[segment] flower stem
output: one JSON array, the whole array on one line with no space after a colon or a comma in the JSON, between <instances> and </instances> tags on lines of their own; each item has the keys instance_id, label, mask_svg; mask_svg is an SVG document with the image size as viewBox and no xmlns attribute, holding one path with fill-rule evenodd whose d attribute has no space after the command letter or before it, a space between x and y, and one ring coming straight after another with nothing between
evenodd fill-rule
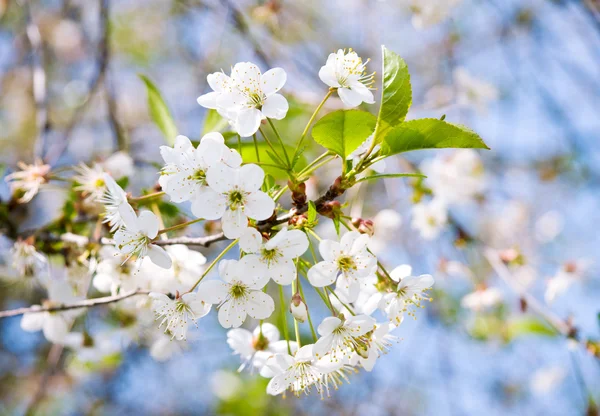
<instances>
[{"instance_id":1,"label":"flower stem","mask_svg":"<svg viewBox=\"0 0 600 416\"><path fill-rule=\"evenodd\" d=\"M298 348L301 348L301 340L299 326L298 322L295 318L293 318L296 341L298 345ZM296 293L298 290L299 277L297 274L296 282L292 282L292 293Z\"/></svg>"},{"instance_id":2,"label":"flower stem","mask_svg":"<svg viewBox=\"0 0 600 416\"><path fill-rule=\"evenodd\" d=\"M275 126L271 120L271 119L267 118L267 120L269 124L274 132L280 144L287 162L287 164L290 170L292 168L291 161L289 158L288 154L283 141L278 131Z\"/></svg>"},{"instance_id":3,"label":"flower stem","mask_svg":"<svg viewBox=\"0 0 600 416\"><path fill-rule=\"evenodd\" d=\"M331 293L340 303L343 306L354 316L356 315L354 311L348 305L341 301L341 300L338 296L334 291L327 287L324 288L326 293Z\"/></svg>"},{"instance_id":4,"label":"flower stem","mask_svg":"<svg viewBox=\"0 0 600 416\"><path fill-rule=\"evenodd\" d=\"M132 197L128 198L129 202L137 203L156 198L163 196L165 194L166 193L163 191L152 193L138 197Z\"/></svg>"},{"instance_id":5,"label":"flower stem","mask_svg":"<svg viewBox=\"0 0 600 416\"><path fill-rule=\"evenodd\" d=\"M336 159L337 156L332 156L332 157L317 164L313 166L307 171L298 176L298 180L301 181L305 180L305 177L319 168L330 162L335 159Z\"/></svg>"},{"instance_id":6,"label":"flower stem","mask_svg":"<svg viewBox=\"0 0 600 416\"><path fill-rule=\"evenodd\" d=\"M295 159L301 149L302 144L312 124L318 113L335 90L334 88L330 88L328 92L312 114L300 138L295 150L293 159Z\"/></svg>"},{"instance_id":7,"label":"flower stem","mask_svg":"<svg viewBox=\"0 0 600 416\"><path fill-rule=\"evenodd\" d=\"M194 290L198 285L208 274L212 269L218 262L218 261L222 259L226 253L232 249L238 242L239 240L237 239L233 241L232 241L229 246L228 246L214 259L201 276L191 288L188 292L190 292Z\"/></svg>"},{"instance_id":8,"label":"flower stem","mask_svg":"<svg viewBox=\"0 0 600 416\"><path fill-rule=\"evenodd\" d=\"M310 314L310 311L307 305L307 317L309 325L313 338L314 342L316 342L318 338L314 329L314 328ZM306 300L301 284L300 278L298 278L297 281L297 286L303 301L306 305Z\"/></svg>"},{"instance_id":9,"label":"flower stem","mask_svg":"<svg viewBox=\"0 0 600 416\"><path fill-rule=\"evenodd\" d=\"M281 165L283 167L285 166L286 171L288 168L285 163L281 157L277 152L272 144L263 130L259 126L259 130L265 140L265 141L272 151L274 156L278 159L277 160Z\"/></svg>"},{"instance_id":10,"label":"flower stem","mask_svg":"<svg viewBox=\"0 0 600 416\"><path fill-rule=\"evenodd\" d=\"M261 163L260 162L260 154L258 146L258 142L257 139L256 134L253 134L253 139L255 150L257 162Z\"/></svg>"},{"instance_id":11,"label":"flower stem","mask_svg":"<svg viewBox=\"0 0 600 416\"><path fill-rule=\"evenodd\" d=\"M283 286L279 285L278 284L279 288L280 306L281 310L281 315L284 335L287 343L287 347L289 355L292 355L290 344L287 317L285 311L285 299L283 290Z\"/></svg>"},{"instance_id":12,"label":"flower stem","mask_svg":"<svg viewBox=\"0 0 600 416\"><path fill-rule=\"evenodd\" d=\"M164 228L158 231L158 235L172 231L184 228L195 223L199 222L203 220L203 218L199 218L194 220L193 220L179 224L166 228Z\"/></svg>"}]
</instances>

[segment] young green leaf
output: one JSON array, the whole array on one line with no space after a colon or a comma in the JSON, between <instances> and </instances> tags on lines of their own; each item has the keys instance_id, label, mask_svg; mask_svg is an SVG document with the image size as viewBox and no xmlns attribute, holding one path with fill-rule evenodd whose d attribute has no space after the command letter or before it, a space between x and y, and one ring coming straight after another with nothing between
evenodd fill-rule
<instances>
[{"instance_id":1,"label":"young green leaf","mask_svg":"<svg viewBox=\"0 0 600 416\"><path fill-rule=\"evenodd\" d=\"M314 126L312 130L312 135L315 141L324 147L336 153L344 159L360 146L373 132L376 124L376 118L370 113L358 110L338 110L327 115L320 119Z\"/></svg>"},{"instance_id":2,"label":"young green leaf","mask_svg":"<svg viewBox=\"0 0 600 416\"><path fill-rule=\"evenodd\" d=\"M380 144L392 128L404 121L412 102L412 92L408 68L405 62L400 56L393 52L382 46L383 62L383 75L381 97L381 103L375 131L375 141Z\"/></svg>"},{"instance_id":3,"label":"young green leaf","mask_svg":"<svg viewBox=\"0 0 600 416\"><path fill-rule=\"evenodd\" d=\"M140 79L145 83L147 89L149 113L152 120L159 128L165 137L166 142L170 145L173 145L178 132L174 120L160 92L153 82L147 77L141 74L139 74Z\"/></svg>"},{"instance_id":4,"label":"young green leaf","mask_svg":"<svg viewBox=\"0 0 600 416\"><path fill-rule=\"evenodd\" d=\"M506 336L509 341L522 336L532 335L553 337L558 335L557 331L539 319L532 317L523 317L521 318L516 318L509 321L506 328Z\"/></svg>"},{"instance_id":5,"label":"young green leaf","mask_svg":"<svg viewBox=\"0 0 600 416\"><path fill-rule=\"evenodd\" d=\"M307 218L310 223L312 223L316 220L317 216L316 206L315 205L313 201L308 201L308 205Z\"/></svg>"},{"instance_id":6,"label":"young green leaf","mask_svg":"<svg viewBox=\"0 0 600 416\"><path fill-rule=\"evenodd\" d=\"M418 173L397 173L395 174L377 174L361 178L356 181L357 183L359 182L378 179L385 178L411 177L426 178L426 176L422 174Z\"/></svg>"},{"instance_id":7,"label":"young green leaf","mask_svg":"<svg viewBox=\"0 0 600 416\"><path fill-rule=\"evenodd\" d=\"M479 135L464 126L452 124L438 119L418 119L405 122L391 130L387 135L382 145L381 155L391 155L409 151L423 149L446 148L474 148L489 149Z\"/></svg>"}]
</instances>

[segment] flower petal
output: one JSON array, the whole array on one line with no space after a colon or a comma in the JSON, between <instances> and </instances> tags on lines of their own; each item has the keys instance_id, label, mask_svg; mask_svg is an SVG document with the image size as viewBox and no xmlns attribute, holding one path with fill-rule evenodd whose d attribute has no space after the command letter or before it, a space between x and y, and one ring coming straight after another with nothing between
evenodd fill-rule
<instances>
[{"instance_id":1,"label":"flower petal","mask_svg":"<svg viewBox=\"0 0 600 416\"><path fill-rule=\"evenodd\" d=\"M244 211L247 216L251 218L259 221L268 219L272 216L275 206L273 199L267 194L261 191L257 191L247 196L244 206Z\"/></svg>"},{"instance_id":2,"label":"flower petal","mask_svg":"<svg viewBox=\"0 0 600 416\"><path fill-rule=\"evenodd\" d=\"M248 226L248 218L245 214L240 208L235 210L228 210L223 214L222 221L222 228L225 236L230 239L235 239L241 236L245 230Z\"/></svg>"},{"instance_id":3,"label":"flower petal","mask_svg":"<svg viewBox=\"0 0 600 416\"><path fill-rule=\"evenodd\" d=\"M159 227L159 221L156 215L150 211L142 211L138 218L138 222L140 229L145 235L151 239L154 239L157 235Z\"/></svg>"},{"instance_id":4,"label":"flower petal","mask_svg":"<svg viewBox=\"0 0 600 416\"><path fill-rule=\"evenodd\" d=\"M361 94L354 91L348 88L339 88L338 93L340 98L346 107L353 108L359 106L363 101L363 97Z\"/></svg>"},{"instance_id":5,"label":"flower petal","mask_svg":"<svg viewBox=\"0 0 600 416\"><path fill-rule=\"evenodd\" d=\"M239 168L238 172L239 184L240 189L247 192L255 192L259 190L262 185L264 180L265 174L263 170L260 166L253 164L248 164Z\"/></svg>"},{"instance_id":6,"label":"flower petal","mask_svg":"<svg viewBox=\"0 0 600 416\"><path fill-rule=\"evenodd\" d=\"M286 98L280 94L274 94L266 98L261 109L263 115L269 118L279 120L283 119L286 115L289 109L289 105Z\"/></svg>"},{"instance_id":7,"label":"flower petal","mask_svg":"<svg viewBox=\"0 0 600 416\"><path fill-rule=\"evenodd\" d=\"M219 163L209 168L206 173L206 180L209 186L215 191L222 194L228 192L237 185L237 170L221 163Z\"/></svg>"},{"instance_id":8,"label":"flower petal","mask_svg":"<svg viewBox=\"0 0 600 416\"><path fill-rule=\"evenodd\" d=\"M148 244L148 256L154 264L164 269L170 269L172 265L172 260L168 253L161 247L153 244Z\"/></svg>"},{"instance_id":9,"label":"flower petal","mask_svg":"<svg viewBox=\"0 0 600 416\"><path fill-rule=\"evenodd\" d=\"M335 262L342 253L342 249L340 243L332 240L322 240L319 245L319 252L324 261Z\"/></svg>"},{"instance_id":10,"label":"flower petal","mask_svg":"<svg viewBox=\"0 0 600 416\"><path fill-rule=\"evenodd\" d=\"M274 310L274 302L272 298L267 294L260 291L252 291L248 296L246 302L246 311L248 315L256 319L265 319L271 316Z\"/></svg>"},{"instance_id":11,"label":"flower petal","mask_svg":"<svg viewBox=\"0 0 600 416\"><path fill-rule=\"evenodd\" d=\"M210 188L206 187L196 193L196 196L192 202L191 209L192 213L197 217L209 220L215 220L221 218L225 212L226 208L226 197Z\"/></svg>"},{"instance_id":12,"label":"flower petal","mask_svg":"<svg viewBox=\"0 0 600 416\"><path fill-rule=\"evenodd\" d=\"M244 252L249 253L254 253L258 252L262 244L262 237L259 231L252 227L248 227L242 234L239 241L239 246Z\"/></svg>"},{"instance_id":13,"label":"flower petal","mask_svg":"<svg viewBox=\"0 0 600 416\"><path fill-rule=\"evenodd\" d=\"M342 321L336 317L326 317L317 328L318 335L324 336L332 334L334 330L338 328L342 325Z\"/></svg>"},{"instance_id":14,"label":"flower petal","mask_svg":"<svg viewBox=\"0 0 600 416\"><path fill-rule=\"evenodd\" d=\"M273 68L265 72L261 77L262 91L266 96L270 96L280 90L284 85L287 79L287 75L284 69L280 68Z\"/></svg>"},{"instance_id":15,"label":"flower petal","mask_svg":"<svg viewBox=\"0 0 600 416\"><path fill-rule=\"evenodd\" d=\"M267 267L267 273L269 277L277 283L281 285L290 285L296 277L296 267L293 260L289 259L283 258Z\"/></svg>"},{"instance_id":16,"label":"flower petal","mask_svg":"<svg viewBox=\"0 0 600 416\"><path fill-rule=\"evenodd\" d=\"M207 303L214 304L218 304L222 302L227 298L228 294L228 290L229 286L227 284L217 280L211 280L202 283L199 288L197 293L197 297L201 300Z\"/></svg>"},{"instance_id":17,"label":"flower petal","mask_svg":"<svg viewBox=\"0 0 600 416\"><path fill-rule=\"evenodd\" d=\"M249 109L245 109L238 112L235 122L235 127L238 133L242 137L250 137L258 131L262 118L262 112L256 108L251 108Z\"/></svg>"},{"instance_id":18,"label":"flower petal","mask_svg":"<svg viewBox=\"0 0 600 416\"><path fill-rule=\"evenodd\" d=\"M202 95L197 98L197 102L200 106L211 109L216 109L217 107L217 99L220 93L216 92L210 92Z\"/></svg>"},{"instance_id":19,"label":"flower petal","mask_svg":"<svg viewBox=\"0 0 600 416\"><path fill-rule=\"evenodd\" d=\"M339 83L336 76L334 67L329 65L325 65L320 69L318 74L320 79L327 85L331 87L336 88L340 87ZM332 54L330 55L336 55Z\"/></svg>"},{"instance_id":20,"label":"flower petal","mask_svg":"<svg viewBox=\"0 0 600 416\"><path fill-rule=\"evenodd\" d=\"M225 328L237 327L241 326L245 319L247 314L245 308L233 299L224 303L220 308L218 314L218 319L220 324Z\"/></svg>"},{"instance_id":21,"label":"flower petal","mask_svg":"<svg viewBox=\"0 0 600 416\"><path fill-rule=\"evenodd\" d=\"M308 278L311 284L316 287L322 287L330 285L335 281L338 273L337 267L335 263L326 261L323 261L316 264L308 270Z\"/></svg>"}]
</instances>

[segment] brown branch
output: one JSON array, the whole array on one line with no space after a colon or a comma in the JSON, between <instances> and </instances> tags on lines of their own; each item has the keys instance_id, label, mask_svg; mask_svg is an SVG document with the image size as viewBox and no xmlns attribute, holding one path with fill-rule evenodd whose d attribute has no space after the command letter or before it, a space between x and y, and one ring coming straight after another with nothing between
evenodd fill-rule
<instances>
[{"instance_id":1,"label":"brown branch","mask_svg":"<svg viewBox=\"0 0 600 416\"><path fill-rule=\"evenodd\" d=\"M60 304L38 307L25 307L4 311L0 311L0 319L15 316L17 316L29 313L52 312L56 312L82 308L86 308L113 303L138 295L146 295L150 292L138 289L137 289L122 294L91 299L88 299L70 304Z\"/></svg>"}]
</instances>

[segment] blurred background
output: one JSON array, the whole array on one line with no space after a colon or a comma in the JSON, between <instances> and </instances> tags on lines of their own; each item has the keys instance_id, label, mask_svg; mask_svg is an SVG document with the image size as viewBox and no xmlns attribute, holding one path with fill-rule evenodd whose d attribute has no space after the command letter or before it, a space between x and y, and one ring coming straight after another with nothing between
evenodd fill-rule
<instances>
[{"instance_id":1,"label":"blurred background","mask_svg":"<svg viewBox=\"0 0 600 416\"><path fill-rule=\"evenodd\" d=\"M382 43L403 57L410 68L414 102L408 118L441 117L474 128L493 150L481 153L487 186L476 201L450 208L451 222L435 240L426 240L410 224L415 191L412 182L394 178L360 189L351 204L352 215L375 219L377 254L391 268L407 262L417 274L430 273L437 279L432 302L395 332L401 339L370 373L362 371L328 399L269 397L263 392L268 380L247 372L237 373L239 362L226 345L226 334L213 315L204 319L184 350L163 361L153 358L144 344L129 334L117 307L89 311L84 325L93 333L111 328L110 339L119 347L96 353L102 360L86 360L66 351L56 358L42 334L21 331L18 318L0 320L0 414L186 414L494 415L598 415L600 369L593 348L600 335L598 260L600 241L600 3L595 0L340 0L324 1L164 0L30 0L0 0L0 160L3 177L16 169L17 162L42 158L55 168L104 160L119 150L130 154L135 166L128 188L134 195L156 183L163 137L149 117L142 73L152 79L170 107L180 132L197 141L205 129L206 110L195 103L198 96L209 91L205 75L249 59L264 70L280 65L289 75L284 91L292 107L280 127L292 145L327 89L317 76L329 53L350 46L364 58L371 57L370 69L380 72ZM16 235L54 221L65 205L65 192L58 186L45 189L25 208L1 211L4 237L0 249L5 254ZM37 303L45 297L39 290L6 284L0 287L0 310ZM484 247L506 250L509 282L498 277L484 258ZM560 335L546 324L543 314L561 318L582 342ZM422 151L408 155L408 161L417 166L440 152ZM324 190L338 174L332 168L311 185ZM390 171L401 172L407 161L398 157L389 161ZM532 311L521 289L540 303L543 313ZM201 250L211 260L224 246ZM11 197L3 181L0 194L4 203ZM325 105L328 111L342 106L334 98ZM485 300L464 297L488 291Z\"/></svg>"}]
</instances>

